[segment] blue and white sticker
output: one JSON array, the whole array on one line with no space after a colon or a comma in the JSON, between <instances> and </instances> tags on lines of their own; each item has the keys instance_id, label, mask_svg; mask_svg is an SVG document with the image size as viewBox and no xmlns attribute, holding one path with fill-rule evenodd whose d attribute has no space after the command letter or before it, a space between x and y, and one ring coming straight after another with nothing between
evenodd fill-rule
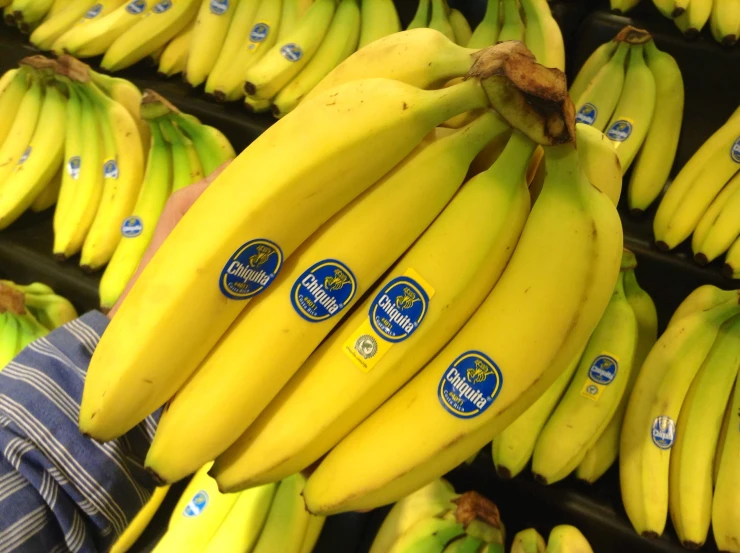
<instances>
[{"instance_id":1,"label":"blue and white sticker","mask_svg":"<svg viewBox=\"0 0 740 553\"><path fill-rule=\"evenodd\" d=\"M376 296L370 305L369 316L371 326L380 337L389 342L400 342L409 338L422 322L427 313L429 304L429 298L425 290L418 282L407 276L401 276L390 281Z\"/></svg>"},{"instance_id":2,"label":"blue and white sticker","mask_svg":"<svg viewBox=\"0 0 740 553\"><path fill-rule=\"evenodd\" d=\"M20 157L17 163L17 165L21 165L26 162L29 158L31 154L33 148L29 145L24 151L22 155Z\"/></svg>"},{"instance_id":3,"label":"blue and white sticker","mask_svg":"<svg viewBox=\"0 0 740 553\"><path fill-rule=\"evenodd\" d=\"M229 8L229 0L210 0L210 10L212 14L220 16L227 12Z\"/></svg>"},{"instance_id":4,"label":"blue and white sticker","mask_svg":"<svg viewBox=\"0 0 740 553\"><path fill-rule=\"evenodd\" d=\"M594 123L598 115L598 110L596 106L590 103L585 103L579 110L576 115L576 122L583 123L592 126Z\"/></svg>"},{"instance_id":5,"label":"blue and white sticker","mask_svg":"<svg viewBox=\"0 0 740 553\"><path fill-rule=\"evenodd\" d=\"M297 62L302 58L303 54L302 48L298 45L294 43L289 43L281 46L280 52L283 57L289 61L293 62Z\"/></svg>"},{"instance_id":6,"label":"blue and white sticker","mask_svg":"<svg viewBox=\"0 0 740 553\"><path fill-rule=\"evenodd\" d=\"M667 416L659 416L653 421L651 429L651 434L653 442L657 447L663 450L667 450L671 449L675 441L676 435L676 424L674 420Z\"/></svg>"},{"instance_id":7,"label":"blue and white sticker","mask_svg":"<svg viewBox=\"0 0 740 553\"><path fill-rule=\"evenodd\" d=\"M606 133L607 137L614 142L624 142L630 137L633 131L633 123L626 119L621 119L614 122L609 128Z\"/></svg>"},{"instance_id":8,"label":"blue and white sticker","mask_svg":"<svg viewBox=\"0 0 740 553\"><path fill-rule=\"evenodd\" d=\"M501 390L503 383L503 376L497 364L484 353L477 351L468 351L457 358L444 373L441 379L438 390L438 397L441 404L449 413L459 418L472 418L481 414L494 402Z\"/></svg>"},{"instance_id":9,"label":"blue and white sticker","mask_svg":"<svg viewBox=\"0 0 740 553\"><path fill-rule=\"evenodd\" d=\"M143 220L138 216L134 215L129 217L124 220L121 226L121 233L123 237L128 238L133 238L138 236L142 234L143 228Z\"/></svg>"},{"instance_id":10,"label":"blue and white sticker","mask_svg":"<svg viewBox=\"0 0 740 553\"><path fill-rule=\"evenodd\" d=\"M226 297L236 300L243 300L248 299L260 293L272 283L282 267L284 258L281 248L273 242L265 239L256 239L243 244L229 259L222 270L219 281L219 285L222 292Z\"/></svg>"},{"instance_id":11,"label":"blue and white sticker","mask_svg":"<svg viewBox=\"0 0 740 553\"><path fill-rule=\"evenodd\" d=\"M731 147L731 151L730 153L732 158L734 162L739 163L740 163L740 137L738 137Z\"/></svg>"},{"instance_id":12,"label":"blue and white sticker","mask_svg":"<svg viewBox=\"0 0 740 553\"><path fill-rule=\"evenodd\" d=\"M618 369L618 361L610 355L603 354L596 357L590 366L588 375L590 380L601 385L609 385L616 377Z\"/></svg>"},{"instance_id":13,"label":"blue and white sticker","mask_svg":"<svg viewBox=\"0 0 740 553\"><path fill-rule=\"evenodd\" d=\"M137 15L142 14L145 10L147 5L145 0L134 0L128 3L125 10L132 15Z\"/></svg>"},{"instance_id":14,"label":"blue and white sticker","mask_svg":"<svg viewBox=\"0 0 740 553\"><path fill-rule=\"evenodd\" d=\"M77 180L79 178L81 167L81 156L73 156L67 161L66 168L69 175L73 180Z\"/></svg>"},{"instance_id":15,"label":"blue and white sticker","mask_svg":"<svg viewBox=\"0 0 740 553\"><path fill-rule=\"evenodd\" d=\"M183 516L190 518L196 517L203 513L209 502L209 496L207 492L202 489L195 494L191 500L186 506L183 512Z\"/></svg>"},{"instance_id":16,"label":"blue and white sticker","mask_svg":"<svg viewBox=\"0 0 740 553\"><path fill-rule=\"evenodd\" d=\"M118 166L116 160L109 160L105 162L103 169L104 178L109 179L118 179L119 173Z\"/></svg>"},{"instance_id":17,"label":"blue and white sticker","mask_svg":"<svg viewBox=\"0 0 740 553\"><path fill-rule=\"evenodd\" d=\"M172 0L162 0L156 4L151 10L156 14L160 14L165 12L169 10L173 5Z\"/></svg>"},{"instance_id":18,"label":"blue and white sticker","mask_svg":"<svg viewBox=\"0 0 740 553\"><path fill-rule=\"evenodd\" d=\"M270 30L270 26L266 23L262 22L257 22L253 27L251 31L249 36L250 42L258 43L262 42L266 39L269 34Z\"/></svg>"},{"instance_id":19,"label":"blue and white sticker","mask_svg":"<svg viewBox=\"0 0 740 553\"><path fill-rule=\"evenodd\" d=\"M357 283L354 275L346 265L337 260L328 259L319 262L306 269L293 285L291 292L291 303L298 314L303 318L311 322L318 322L326 320L338 313L354 298L357 288Z\"/></svg>"},{"instance_id":20,"label":"blue and white sticker","mask_svg":"<svg viewBox=\"0 0 740 553\"><path fill-rule=\"evenodd\" d=\"M98 16L101 12L103 8L103 7L102 3L98 3L93 6L85 13L84 18L87 19L92 19Z\"/></svg>"}]
</instances>

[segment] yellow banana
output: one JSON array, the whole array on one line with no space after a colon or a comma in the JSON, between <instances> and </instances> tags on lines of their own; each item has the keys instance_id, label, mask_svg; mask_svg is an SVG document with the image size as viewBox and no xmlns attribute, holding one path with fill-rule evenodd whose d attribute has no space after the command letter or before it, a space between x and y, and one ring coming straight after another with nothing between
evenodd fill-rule
<instances>
[{"instance_id":1,"label":"yellow banana","mask_svg":"<svg viewBox=\"0 0 740 553\"><path fill-rule=\"evenodd\" d=\"M0 95L0 113L5 114L0 120L0 147L1 149L12 128L16 123L24 97L29 87L29 80L28 69L21 66L13 76L12 80L8 83ZM8 74L6 73L3 78Z\"/></svg>"},{"instance_id":2,"label":"yellow banana","mask_svg":"<svg viewBox=\"0 0 740 553\"><path fill-rule=\"evenodd\" d=\"M400 21L393 0L361 0L361 20L362 24L359 45L359 49L381 38L401 31Z\"/></svg>"},{"instance_id":3,"label":"yellow banana","mask_svg":"<svg viewBox=\"0 0 740 553\"><path fill-rule=\"evenodd\" d=\"M565 72L565 52L562 33L558 24L551 12L547 0L520 0L522 9L526 22L524 39L525 43L535 56L538 62L548 67L553 67Z\"/></svg>"},{"instance_id":4,"label":"yellow banana","mask_svg":"<svg viewBox=\"0 0 740 553\"><path fill-rule=\"evenodd\" d=\"M723 45L728 46L733 46L740 37L740 6L731 0L713 0L713 4L710 17L710 24L714 38Z\"/></svg>"},{"instance_id":5,"label":"yellow banana","mask_svg":"<svg viewBox=\"0 0 740 553\"><path fill-rule=\"evenodd\" d=\"M594 553L588 541L578 529L573 526L565 525L561 525L554 528L549 535L546 553Z\"/></svg>"},{"instance_id":6,"label":"yellow banana","mask_svg":"<svg viewBox=\"0 0 740 553\"><path fill-rule=\"evenodd\" d=\"M181 130L192 143L193 148L197 154L203 175L210 175L214 170L235 157L235 152L228 139L217 128L202 124L195 118L186 114L180 113L169 116L177 129ZM187 152L191 158L190 166L197 169L197 165L191 149Z\"/></svg>"},{"instance_id":7,"label":"yellow banana","mask_svg":"<svg viewBox=\"0 0 740 553\"><path fill-rule=\"evenodd\" d=\"M456 9L451 9L449 15L449 21L454 32L455 42L462 46L467 46L468 43L472 35L472 30L464 14Z\"/></svg>"},{"instance_id":8,"label":"yellow banana","mask_svg":"<svg viewBox=\"0 0 740 553\"><path fill-rule=\"evenodd\" d=\"M68 3L62 8L52 14L35 29L30 36L30 42L41 50L47 51L52 49L55 41L65 33L96 4L96 0L83 0Z\"/></svg>"},{"instance_id":9,"label":"yellow banana","mask_svg":"<svg viewBox=\"0 0 740 553\"><path fill-rule=\"evenodd\" d=\"M14 115L12 124L9 129L6 137L0 148L0 185L4 183L15 167L27 148L35 132L44 100L45 88L41 82L39 76L34 73L30 76L31 82L20 103Z\"/></svg>"},{"instance_id":10,"label":"yellow banana","mask_svg":"<svg viewBox=\"0 0 740 553\"><path fill-rule=\"evenodd\" d=\"M570 87L569 92L573 101L577 103L579 99L602 68L607 64L614 54L619 44L615 39L599 46L589 57L585 62L579 71Z\"/></svg>"},{"instance_id":11,"label":"yellow banana","mask_svg":"<svg viewBox=\"0 0 740 553\"><path fill-rule=\"evenodd\" d=\"M159 60L158 68L158 72L163 75L169 77L184 71L187 63L188 56L190 51L193 28L193 24L190 24L166 45Z\"/></svg>"},{"instance_id":12,"label":"yellow banana","mask_svg":"<svg viewBox=\"0 0 740 553\"><path fill-rule=\"evenodd\" d=\"M729 250L740 234L740 225L738 225L738 216L740 216L740 195L737 191L740 187L740 173L737 173L712 203L707 211L702 217L698 225L711 217L714 205L719 203L719 211L709 225L703 236L696 236L695 245L692 241L695 260L700 264L705 265Z\"/></svg>"},{"instance_id":13,"label":"yellow banana","mask_svg":"<svg viewBox=\"0 0 740 553\"><path fill-rule=\"evenodd\" d=\"M676 17L675 22L677 26L684 34L688 38L694 38L698 36L708 21L710 17L714 0L692 0L684 12Z\"/></svg>"},{"instance_id":14,"label":"yellow banana","mask_svg":"<svg viewBox=\"0 0 740 553\"><path fill-rule=\"evenodd\" d=\"M577 121L593 126L600 131L604 131L613 114L621 95L625 78L625 60L630 47L626 42L620 42L613 56L598 72L590 81L582 94L574 100L577 110Z\"/></svg>"},{"instance_id":15,"label":"yellow banana","mask_svg":"<svg viewBox=\"0 0 740 553\"><path fill-rule=\"evenodd\" d=\"M56 237L66 220L65 216L73 201L76 191L76 182L79 178L80 159L82 140L82 100L75 85L68 86L69 94L69 99L67 103L64 145L63 172L60 192L54 216L53 226ZM54 253L57 254L56 247Z\"/></svg>"},{"instance_id":16,"label":"yellow banana","mask_svg":"<svg viewBox=\"0 0 740 553\"><path fill-rule=\"evenodd\" d=\"M443 34L450 41L456 42L454 30L447 16L447 9L444 0L431 0L431 14L427 27Z\"/></svg>"},{"instance_id":17,"label":"yellow banana","mask_svg":"<svg viewBox=\"0 0 740 553\"><path fill-rule=\"evenodd\" d=\"M62 165L60 166L49 182L34 200L30 206L31 211L36 213L44 211L51 208L57 203L61 186L62 176L64 170Z\"/></svg>"},{"instance_id":18,"label":"yellow banana","mask_svg":"<svg viewBox=\"0 0 740 553\"><path fill-rule=\"evenodd\" d=\"M603 192L611 199L615 206L618 204L622 188L622 170L619 158L612 142L599 130L589 125L578 123L576 127L577 144L579 151L579 161L589 181Z\"/></svg>"},{"instance_id":19,"label":"yellow banana","mask_svg":"<svg viewBox=\"0 0 740 553\"><path fill-rule=\"evenodd\" d=\"M498 38L498 42L511 41L509 40L523 41L525 37L525 28L520 11L519 0L501 0L501 27Z\"/></svg>"},{"instance_id":20,"label":"yellow banana","mask_svg":"<svg viewBox=\"0 0 740 553\"><path fill-rule=\"evenodd\" d=\"M202 0L192 30L184 76L185 81L192 86L196 87L204 82L213 68L220 52L238 4L236 0Z\"/></svg>"},{"instance_id":21,"label":"yellow banana","mask_svg":"<svg viewBox=\"0 0 740 553\"><path fill-rule=\"evenodd\" d=\"M486 10L483 18L474 31L467 45L468 48L475 49L485 48L496 44L500 28L500 0L487 0Z\"/></svg>"},{"instance_id":22,"label":"yellow banana","mask_svg":"<svg viewBox=\"0 0 740 553\"><path fill-rule=\"evenodd\" d=\"M141 509L131 521L127 528L118 538L110 548L108 553L125 553L130 550L149 524L164 500L169 490L169 486L165 486L156 488L145 505Z\"/></svg>"},{"instance_id":23,"label":"yellow banana","mask_svg":"<svg viewBox=\"0 0 740 553\"><path fill-rule=\"evenodd\" d=\"M738 291L732 290L724 290L712 285L704 285L697 288L688 295L683 301L676 310L669 321L668 326L672 326L678 321L691 314L711 309L736 297Z\"/></svg>"},{"instance_id":24,"label":"yellow banana","mask_svg":"<svg viewBox=\"0 0 740 553\"><path fill-rule=\"evenodd\" d=\"M701 265L707 264L710 260L708 255L702 251L702 246L728 204L735 194L740 188L740 174L736 174L723 188L704 213L698 223L692 235L692 250L694 253L694 260ZM712 260L728 249L728 245L723 250L713 255ZM715 234L715 242L719 236ZM734 239L729 242L730 246Z\"/></svg>"},{"instance_id":25,"label":"yellow banana","mask_svg":"<svg viewBox=\"0 0 740 553\"><path fill-rule=\"evenodd\" d=\"M736 279L740 273L740 238L738 238L729 249L725 258L725 263L722 270L724 277Z\"/></svg>"},{"instance_id":26,"label":"yellow banana","mask_svg":"<svg viewBox=\"0 0 740 553\"><path fill-rule=\"evenodd\" d=\"M302 474L296 474L284 479L278 486L264 527L252 552L257 553L300 553L309 522L310 516L305 508L302 494L306 480Z\"/></svg>"},{"instance_id":27,"label":"yellow banana","mask_svg":"<svg viewBox=\"0 0 740 553\"><path fill-rule=\"evenodd\" d=\"M726 407L721 428L716 451L713 463L713 486L716 488L717 481L722 458L731 420L732 420L732 415L733 401L736 383L734 383L730 395L730 399Z\"/></svg>"},{"instance_id":28,"label":"yellow banana","mask_svg":"<svg viewBox=\"0 0 740 553\"><path fill-rule=\"evenodd\" d=\"M172 163L173 167L172 182L172 192L179 190L197 182L204 177L202 165L198 154L192 141L187 137L173 124L169 118L163 117L158 120L159 125L166 141L170 144L172 151Z\"/></svg>"},{"instance_id":29,"label":"yellow banana","mask_svg":"<svg viewBox=\"0 0 740 553\"><path fill-rule=\"evenodd\" d=\"M310 515L308 525L302 546L299 553L312 553L316 544L318 541L325 522L327 518L320 516Z\"/></svg>"}]
</instances>

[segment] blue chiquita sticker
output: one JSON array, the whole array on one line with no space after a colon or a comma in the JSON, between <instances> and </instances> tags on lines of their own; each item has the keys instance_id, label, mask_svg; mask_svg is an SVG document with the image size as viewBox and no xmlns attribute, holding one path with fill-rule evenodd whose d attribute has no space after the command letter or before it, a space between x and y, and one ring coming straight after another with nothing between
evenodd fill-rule
<instances>
[{"instance_id":1,"label":"blue chiquita sticker","mask_svg":"<svg viewBox=\"0 0 740 553\"><path fill-rule=\"evenodd\" d=\"M85 13L84 18L87 19L92 19L96 17L101 13L103 6L101 3L98 3L93 6Z\"/></svg>"},{"instance_id":2,"label":"blue chiquita sticker","mask_svg":"<svg viewBox=\"0 0 740 553\"><path fill-rule=\"evenodd\" d=\"M444 373L440 382L438 390L438 397L441 404L448 412L459 418L472 418L481 414L493 403L500 392L503 384L503 376L498 366L490 357L479 351L469 351L459 356Z\"/></svg>"},{"instance_id":3,"label":"blue chiquita sticker","mask_svg":"<svg viewBox=\"0 0 740 553\"><path fill-rule=\"evenodd\" d=\"M731 147L731 151L730 153L732 158L734 162L739 163L740 163L740 137L738 137Z\"/></svg>"},{"instance_id":4,"label":"blue chiquita sticker","mask_svg":"<svg viewBox=\"0 0 740 553\"><path fill-rule=\"evenodd\" d=\"M126 11L133 15L138 15L144 12L147 4L145 0L132 0L126 7Z\"/></svg>"},{"instance_id":5,"label":"blue chiquita sticker","mask_svg":"<svg viewBox=\"0 0 740 553\"><path fill-rule=\"evenodd\" d=\"M191 518L196 517L203 513L209 502L209 497L207 492L203 490L199 490L194 496L185 508L183 512L183 516Z\"/></svg>"},{"instance_id":6,"label":"blue chiquita sticker","mask_svg":"<svg viewBox=\"0 0 740 553\"><path fill-rule=\"evenodd\" d=\"M675 441L676 435L676 424L674 420L666 416L658 416L653 422L651 429L651 434L654 444L659 448L665 450L671 449Z\"/></svg>"},{"instance_id":7,"label":"blue chiquita sticker","mask_svg":"<svg viewBox=\"0 0 740 553\"><path fill-rule=\"evenodd\" d=\"M229 8L229 0L210 0L210 11L215 15L223 15Z\"/></svg>"},{"instance_id":8,"label":"blue chiquita sticker","mask_svg":"<svg viewBox=\"0 0 740 553\"><path fill-rule=\"evenodd\" d=\"M295 282L291 291L291 303L298 314L303 318L311 322L319 322L328 319L339 312L354 298L357 288L356 280L350 269L338 260L328 259L319 262L308 268Z\"/></svg>"},{"instance_id":9,"label":"blue chiquita sticker","mask_svg":"<svg viewBox=\"0 0 740 553\"><path fill-rule=\"evenodd\" d=\"M389 342L400 342L408 338L420 325L427 313L429 304L429 298L423 287L413 279L406 276L401 276L388 283L376 296L370 306L369 315L371 326L380 337Z\"/></svg>"},{"instance_id":10,"label":"blue chiquita sticker","mask_svg":"<svg viewBox=\"0 0 740 553\"><path fill-rule=\"evenodd\" d=\"M292 43L288 43L281 47L280 52L283 57L289 61L293 62L297 62L302 58L303 54L302 48L296 44Z\"/></svg>"},{"instance_id":11,"label":"blue chiquita sticker","mask_svg":"<svg viewBox=\"0 0 740 553\"><path fill-rule=\"evenodd\" d=\"M77 180L79 177L81 166L81 160L80 156L73 156L68 160L66 168L68 173L73 180Z\"/></svg>"},{"instance_id":12,"label":"blue chiquita sticker","mask_svg":"<svg viewBox=\"0 0 740 553\"><path fill-rule=\"evenodd\" d=\"M270 26L265 23L261 22L255 24L250 32L249 38L251 42L259 43L265 40L269 34L270 30Z\"/></svg>"},{"instance_id":13,"label":"blue chiquita sticker","mask_svg":"<svg viewBox=\"0 0 740 553\"><path fill-rule=\"evenodd\" d=\"M614 122L609 128L606 133L607 137L614 142L623 142L631 136L633 129L633 125L631 121L623 119Z\"/></svg>"},{"instance_id":14,"label":"blue chiquita sticker","mask_svg":"<svg viewBox=\"0 0 740 553\"><path fill-rule=\"evenodd\" d=\"M248 299L260 293L272 283L282 266L284 258L282 251L278 245L268 240L262 239L255 239L244 244L232 255L226 263L220 275L219 285L222 292L226 297L236 300L243 300Z\"/></svg>"},{"instance_id":15,"label":"blue chiquita sticker","mask_svg":"<svg viewBox=\"0 0 740 553\"><path fill-rule=\"evenodd\" d=\"M141 235L143 228L143 221L139 216L133 215L124 220L121 226L121 233L123 237L128 238L132 238Z\"/></svg>"},{"instance_id":16,"label":"blue chiquita sticker","mask_svg":"<svg viewBox=\"0 0 740 553\"><path fill-rule=\"evenodd\" d=\"M598 384L607 385L611 383L617 375L618 367L618 361L612 356L602 354L596 357L590 366L588 375L590 380Z\"/></svg>"},{"instance_id":17,"label":"blue chiquita sticker","mask_svg":"<svg viewBox=\"0 0 740 553\"><path fill-rule=\"evenodd\" d=\"M109 179L118 179L119 173L117 162L114 160L108 160L104 165L103 170L104 178Z\"/></svg>"},{"instance_id":18,"label":"blue chiquita sticker","mask_svg":"<svg viewBox=\"0 0 740 553\"><path fill-rule=\"evenodd\" d=\"M17 163L17 165L21 165L27 161L30 156L32 151L32 147L29 145L24 151L22 155L20 157Z\"/></svg>"},{"instance_id":19,"label":"blue chiquita sticker","mask_svg":"<svg viewBox=\"0 0 740 553\"><path fill-rule=\"evenodd\" d=\"M586 103L581 107L576 115L576 121L582 123L592 126L594 123L598 115L598 110L595 105L590 103Z\"/></svg>"},{"instance_id":20,"label":"blue chiquita sticker","mask_svg":"<svg viewBox=\"0 0 740 553\"><path fill-rule=\"evenodd\" d=\"M160 14L165 12L169 10L172 6L172 0L162 0L154 6L151 10L156 14Z\"/></svg>"}]
</instances>

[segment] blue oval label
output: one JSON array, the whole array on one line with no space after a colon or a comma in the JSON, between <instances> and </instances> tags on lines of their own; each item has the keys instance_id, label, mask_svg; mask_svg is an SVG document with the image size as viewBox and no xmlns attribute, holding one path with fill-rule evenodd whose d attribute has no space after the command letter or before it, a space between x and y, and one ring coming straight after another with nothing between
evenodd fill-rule
<instances>
[{"instance_id":1,"label":"blue oval label","mask_svg":"<svg viewBox=\"0 0 740 553\"><path fill-rule=\"evenodd\" d=\"M592 381L602 385L607 385L611 383L616 376L618 369L618 362L614 357L607 355L599 355L594 360L590 366L588 375Z\"/></svg>"},{"instance_id":2,"label":"blue oval label","mask_svg":"<svg viewBox=\"0 0 740 553\"><path fill-rule=\"evenodd\" d=\"M165 12L169 10L172 6L172 0L162 0L154 6L151 10L156 14L160 14Z\"/></svg>"},{"instance_id":3,"label":"blue oval label","mask_svg":"<svg viewBox=\"0 0 740 553\"><path fill-rule=\"evenodd\" d=\"M17 163L17 165L21 165L27 161L30 156L32 151L32 147L29 145L24 151Z\"/></svg>"},{"instance_id":4,"label":"blue oval label","mask_svg":"<svg viewBox=\"0 0 740 553\"><path fill-rule=\"evenodd\" d=\"M296 44L292 43L288 43L281 47L280 52L284 58L291 62L295 62L299 61L302 57L303 53L301 47Z\"/></svg>"},{"instance_id":5,"label":"blue oval label","mask_svg":"<svg viewBox=\"0 0 740 553\"><path fill-rule=\"evenodd\" d=\"M598 115L598 110L595 105L589 103L585 103L579 110L576 115L576 122L584 123L592 127Z\"/></svg>"},{"instance_id":6,"label":"blue oval label","mask_svg":"<svg viewBox=\"0 0 740 553\"><path fill-rule=\"evenodd\" d=\"M256 239L243 244L231 257L225 265L221 273L219 284L222 293L228 298L238 300L248 299L258 294L271 284L283 265L283 256L282 251L278 245L268 240L262 239Z\"/></svg>"},{"instance_id":7,"label":"blue oval label","mask_svg":"<svg viewBox=\"0 0 740 553\"><path fill-rule=\"evenodd\" d=\"M80 156L73 156L68 160L66 168L68 173L73 180L77 180L79 177L81 166L81 160Z\"/></svg>"},{"instance_id":8,"label":"blue oval label","mask_svg":"<svg viewBox=\"0 0 740 553\"><path fill-rule=\"evenodd\" d=\"M408 338L416 330L423 320L428 310L429 300L427 293L419 283L406 276L401 276L388 283L386 287L377 294L370 306L369 315L371 325L380 337L389 342L399 342Z\"/></svg>"},{"instance_id":9,"label":"blue oval label","mask_svg":"<svg viewBox=\"0 0 740 553\"><path fill-rule=\"evenodd\" d=\"M123 237L127 238L131 238L139 236L143 230L143 223L142 219L138 216L133 215L124 220L121 226L121 233Z\"/></svg>"},{"instance_id":10,"label":"blue oval label","mask_svg":"<svg viewBox=\"0 0 740 553\"><path fill-rule=\"evenodd\" d=\"M613 141L618 142L623 142L629 138L633 130L633 125L630 121L622 119L614 122L606 132L607 137Z\"/></svg>"},{"instance_id":11,"label":"blue oval label","mask_svg":"<svg viewBox=\"0 0 740 553\"><path fill-rule=\"evenodd\" d=\"M104 178L111 179L117 179L119 175L119 172L116 160L108 160L104 165L103 170Z\"/></svg>"},{"instance_id":12,"label":"blue oval label","mask_svg":"<svg viewBox=\"0 0 740 553\"><path fill-rule=\"evenodd\" d=\"M438 391L438 398L443 407L450 413L459 418L473 418L484 412L495 400L501 390L503 382L503 376L498 366L490 357L479 351L469 351L459 356L443 374Z\"/></svg>"},{"instance_id":13,"label":"blue oval label","mask_svg":"<svg viewBox=\"0 0 740 553\"><path fill-rule=\"evenodd\" d=\"M145 0L132 0L126 7L126 11L133 15L138 15L144 12L147 4Z\"/></svg>"},{"instance_id":14,"label":"blue oval label","mask_svg":"<svg viewBox=\"0 0 740 553\"><path fill-rule=\"evenodd\" d=\"M731 157L735 163L740 163L740 137L738 137L731 147Z\"/></svg>"},{"instance_id":15,"label":"blue oval label","mask_svg":"<svg viewBox=\"0 0 740 553\"><path fill-rule=\"evenodd\" d=\"M255 24L252 29L249 36L251 42L259 43L265 40L269 34L270 30L270 26L265 23L261 22Z\"/></svg>"},{"instance_id":16,"label":"blue oval label","mask_svg":"<svg viewBox=\"0 0 740 553\"><path fill-rule=\"evenodd\" d=\"M101 13L103 6L101 3L98 3L93 6L85 13L84 18L87 19L92 19L96 17Z\"/></svg>"},{"instance_id":17,"label":"blue oval label","mask_svg":"<svg viewBox=\"0 0 740 553\"><path fill-rule=\"evenodd\" d=\"M199 490L193 497L183 511L183 515L190 518L199 516L206 508L209 501L209 495L203 490Z\"/></svg>"},{"instance_id":18,"label":"blue oval label","mask_svg":"<svg viewBox=\"0 0 740 553\"><path fill-rule=\"evenodd\" d=\"M210 5L210 11L215 15L222 15L228 11L229 5L229 0L211 0Z\"/></svg>"},{"instance_id":19,"label":"blue oval label","mask_svg":"<svg viewBox=\"0 0 740 553\"><path fill-rule=\"evenodd\" d=\"M318 262L310 267L296 280L291 291L291 301L294 308L301 317L311 322L318 322L328 319L339 312L354 298L357 288L356 280L350 269L340 261L329 259Z\"/></svg>"},{"instance_id":20,"label":"blue oval label","mask_svg":"<svg viewBox=\"0 0 740 553\"><path fill-rule=\"evenodd\" d=\"M666 450L671 449L676 437L676 424L674 420L666 416L659 416L653 421L651 429L651 434L653 442L659 449Z\"/></svg>"}]
</instances>

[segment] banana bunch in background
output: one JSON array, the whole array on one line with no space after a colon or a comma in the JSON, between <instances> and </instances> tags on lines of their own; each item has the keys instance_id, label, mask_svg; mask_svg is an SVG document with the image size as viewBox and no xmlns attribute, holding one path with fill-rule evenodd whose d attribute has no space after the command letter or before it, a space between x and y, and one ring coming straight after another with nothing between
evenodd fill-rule
<instances>
[{"instance_id":1,"label":"banana bunch in background","mask_svg":"<svg viewBox=\"0 0 740 553\"><path fill-rule=\"evenodd\" d=\"M152 238L157 223L170 194L198 181L236 155L227 138L216 129L202 124L193 116L182 113L165 99L153 91L145 89L141 102L141 116L148 125L151 138L141 187L129 216L120 225L120 239L102 277L100 284L100 305L105 310L112 308L136 270Z\"/></svg>"},{"instance_id":2,"label":"banana bunch in background","mask_svg":"<svg viewBox=\"0 0 740 553\"><path fill-rule=\"evenodd\" d=\"M37 282L27 285L19 285L10 281L0 280L0 371L4 367L31 342L46 335L52 330L76 318L77 312L70 302L64 298L55 294L52 288Z\"/></svg>"},{"instance_id":3,"label":"banana bunch in background","mask_svg":"<svg viewBox=\"0 0 740 553\"><path fill-rule=\"evenodd\" d=\"M568 367L549 389L520 417L493 440L493 458L498 474L505 478L512 478L522 471L531 459L534 478L544 484L551 484L563 479L575 470L578 477L592 483L602 476L617 459L621 426L627 401L643 360L657 339L657 313L651 298L639 285L635 276L636 260L632 252L624 251L620 275L609 305L583 351L574 356Z\"/></svg>"},{"instance_id":4,"label":"banana bunch in background","mask_svg":"<svg viewBox=\"0 0 740 553\"><path fill-rule=\"evenodd\" d=\"M277 483L273 483L232 494L220 494L216 481L207 474L211 464L207 464L198 471L185 489L172 514L165 534L153 549L154 553L276 553L311 553L320 536L325 521L324 517L310 515L305 509L301 493L305 483L305 477L299 474L293 475Z\"/></svg>"},{"instance_id":5,"label":"banana bunch in background","mask_svg":"<svg viewBox=\"0 0 740 553\"><path fill-rule=\"evenodd\" d=\"M449 39L462 46L467 46L472 34L472 30L465 16L459 10L450 8L446 0L419 0L416 12L413 19L409 24L407 29L426 27L434 29L442 33ZM495 44L492 42L483 46L483 47Z\"/></svg>"},{"instance_id":6,"label":"banana bunch in background","mask_svg":"<svg viewBox=\"0 0 740 553\"><path fill-rule=\"evenodd\" d=\"M578 111L577 120L604 132L616 148L624 175L634 162L627 192L629 211L638 214L643 212L660 194L669 176L675 158L683 115L684 101L684 87L679 67L670 55L659 50L648 32L629 26L623 29L613 40L597 48L584 64L569 90Z\"/></svg>"},{"instance_id":7,"label":"banana bunch in background","mask_svg":"<svg viewBox=\"0 0 740 553\"><path fill-rule=\"evenodd\" d=\"M647 538L657 538L663 533L669 512L681 543L687 548L698 549L704 544L712 522L719 551L736 551L740 532L738 501L740 490L740 466L737 462L740 443L737 384L733 394L740 364L740 310L738 290L724 291L712 286L703 286L687 297L674 314L665 331L647 355L628 402L622 427L619 454L620 478L623 502L629 518L637 532Z\"/></svg>"},{"instance_id":8,"label":"banana bunch in background","mask_svg":"<svg viewBox=\"0 0 740 553\"><path fill-rule=\"evenodd\" d=\"M725 253L724 273L729 278L740 278L740 191L740 109L737 109L730 117L696 152L684 166L670 185L662 199L655 216L653 227L657 247L663 251L671 250L690 237L695 261L703 266Z\"/></svg>"},{"instance_id":9,"label":"banana bunch in background","mask_svg":"<svg viewBox=\"0 0 740 553\"><path fill-rule=\"evenodd\" d=\"M509 553L594 553L588 541L576 527L568 525L560 525L553 528L549 535L547 543L542 536L533 528L526 529L518 532L515 536Z\"/></svg>"},{"instance_id":10,"label":"banana bunch in background","mask_svg":"<svg viewBox=\"0 0 740 553\"><path fill-rule=\"evenodd\" d=\"M457 494L452 486L443 479L437 479L398 501L386 516L373 541L369 553L412 553L416 551L431 553L505 553L505 530L496 505L475 492Z\"/></svg>"}]
</instances>

